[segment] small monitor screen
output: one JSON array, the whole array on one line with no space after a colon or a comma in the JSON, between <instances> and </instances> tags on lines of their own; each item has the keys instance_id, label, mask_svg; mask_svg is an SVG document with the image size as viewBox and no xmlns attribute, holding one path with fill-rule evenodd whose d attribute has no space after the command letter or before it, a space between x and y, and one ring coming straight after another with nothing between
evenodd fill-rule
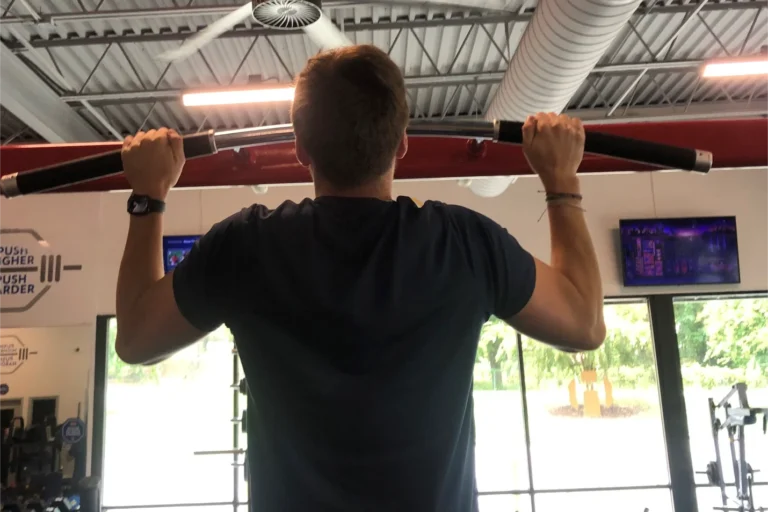
<instances>
[{"instance_id":1,"label":"small monitor screen","mask_svg":"<svg viewBox=\"0 0 768 512\"><path fill-rule=\"evenodd\" d=\"M625 286L665 286L707 284L728 284L740 282L740 275L736 223L735 217L708 217L702 218L645 219L641 220L620 220L623 277Z\"/></svg>"},{"instance_id":2,"label":"small monitor screen","mask_svg":"<svg viewBox=\"0 0 768 512\"><path fill-rule=\"evenodd\" d=\"M192 235L188 236L163 236L163 253L164 267L166 274L173 269L183 260L200 237L199 235Z\"/></svg>"}]
</instances>

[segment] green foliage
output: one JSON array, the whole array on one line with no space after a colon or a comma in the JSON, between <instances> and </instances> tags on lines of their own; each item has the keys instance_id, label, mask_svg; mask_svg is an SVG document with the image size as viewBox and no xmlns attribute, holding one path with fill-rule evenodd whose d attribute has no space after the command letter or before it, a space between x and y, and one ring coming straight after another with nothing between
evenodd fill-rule
<instances>
[{"instance_id":1,"label":"green foliage","mask_svg":"<svg viewBox=\"0 0 768 512\"><path fill-rule=\"evenodd\" d=\"M475 380L475 388L497 390L508 389L514 385L515 375L517 371L517 359L516 334L514 330L497 317L492 317L482 328L476 359L477 363L486 363L489 374L488 380L482 378Z\"/></svg>"},{"instance_id":2,"label":"green foliage","mask_svg":"<svg viewBox=\"0 0 768 512\"><path fill-rule=\"evenodd\" d=\"M606 339L602 347L595 352L598 360L597 370L601 372L607 373L612 380L617 377L615 369L623 367L654 368L654 355L648 315L648 309L645 303L631 303L629 304L615 304L605 306L604 313L607 329Z\"/></svg>"},{"instance_id":3,"label":"green foliage","mask_svg":"<svg viewBox=\"0 0 768 512\"><path fill-rule=\"evenodd\" d=\"M768 373L764 369L744 368L734 368L710 366L702 366L695 364L683 364L681 370L683 379L684 387L711 389L721 387L729 387L738 382L746 382L749 388L763 388L768 387Z\"/></svg>"},{"instance_id":4,"label":"green foliage","mask_svg":"<svg viewBox=\"0 0 768 512\"><path fill-rule=\"evenodd\" d=\"M742 299L740 300L712 301L707 302L699 316L704 320L707 335L709 340L705 357L708 362L730 368L768 368L768 299Z\"/></svg>"},{"instance_id":5,"label":"green foliage","mask_svg":"<svg viewBox=\"0 0 768 512\"><path fill-rule=\"evenodd\" d=\"M741 299L680 301L675 303L675 313L677 325L677 333L683 367L691 384L700 378L702 387L729 386L736 380L742 380L753 386L758 386L765 382L768 368L768 298L746 298Z\"/></svg>"},{"instance_id":6,"label":"green foliage","mask_svg":"<svg viewBox=\"0 0 768 512\"><path fill-rule=\"evenodd\" d=\"M583 370L596 370L601 374L607 374L614 383L628 382L627 375L637 376L631 385L641 382L653 382L654 362L646 304L615 304L605 306L604 313L608 329L605 342L597 351L574 354L565 353L532 340L526 339L524 353L527 379L534 387L538 387L546 381L553 381L560 386L574 378L579 378Z\"/></svg>"},{"instance_id":7,"label":"green foliage","mask_svg":"<svg viewBox=\"0 0 768 512\"><path fill-rule=\"evenodd\" d=\"M566 353L525 337L523 337L524 361L526 373L526 383L529 387L538 388L546 381L553 381L560 385L580 375L583 367L575 354Z\"/></svg>"},{"instance_id":8,"label":"green foliage","mask_svg":"<svg viewBox=\"0 0 768 512\"><path fill-rule=\"evenodd\" d=\"M677 337L680 353L681 361L686 362L704 362L707 351L708 336L706 330L706 326L701 315L706 302L700 301L681 301L674 304Z\"/></svg>"},{"instance_id":9,"label":"green foliage","mask_svg":"<svg viewBox=\"0 0 768 512\"><path fill-rule=\"evenodd\" d=\"M675 301L676 328L681 357L683 376L686 386L709 388L731 385L735 382L744 381L752 387L768 387L768 299L764 298L720 299ZM581 354L565 353L524 337L523 344L527 386L534 389L546 383L561 385L580 375L583 370L594 369L600 374L606 374L615 385L622 387L647 388L656 385L655 361L647 307L644 303L628 304L607 304L604 310L607 328L605 344L597 351ZM491 370L492 377L476 379L475 389L507 389L514 385L517 361L515 332L499 319L493 318L483 328L476 361Z\"/></svg>"}]
</instances>

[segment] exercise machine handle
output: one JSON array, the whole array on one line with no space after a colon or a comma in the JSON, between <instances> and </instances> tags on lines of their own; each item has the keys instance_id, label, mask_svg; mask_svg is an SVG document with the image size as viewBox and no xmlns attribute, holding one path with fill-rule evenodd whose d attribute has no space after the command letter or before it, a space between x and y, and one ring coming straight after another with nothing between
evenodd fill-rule
<instances>
[{"instance_id":1,"label":"exercise machine handle","mask_svg":"<svg viewBox=\"0 0 768 512\"><path fill-rule=\"evenodd\" d=\"M703 173L707 173L712 167L712 153L696 149L684 148L594 131L586 130L585 139L585 152L606 155L627 160L656 165L660 167L685 170ZM506 143L522 144L522 131L523 123L512 121L495 121L495 141Z\"/></svg>"}]
</instances>

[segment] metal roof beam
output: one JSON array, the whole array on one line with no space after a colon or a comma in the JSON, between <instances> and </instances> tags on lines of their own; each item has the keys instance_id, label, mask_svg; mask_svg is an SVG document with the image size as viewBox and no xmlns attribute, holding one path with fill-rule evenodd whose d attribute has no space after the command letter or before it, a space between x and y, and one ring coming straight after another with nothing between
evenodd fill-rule
<instances>
[{"instance_id":1,"label":"metal roof beam","mask_svg":"<svg viewBox=\"0 0 768 512\"><path fill-rule=\"evenodd\" d=\"M121 10L67 13L43 16L39 22L28 16L0 18L0 25L52 23L86 23L129 18L133 20L172 17L176 19L186 16L221 15L241 5L229 6L187 7L159 9ZM533 12L512 12L483 15L435 15L429 19L425 17L411 20L388 20L382 17L378 22L344 23L344 31L348 33L365 31L411 29L452 26L467 26L477 24L502 24L530 20ZM141 33L132 33L44 39L37 37L30 41L32 46L41 48L65 46L100 45L113 43L136 43L183 40L196 32L191 30L177 32ZM698 7L700 12L730 11L768 8L768 0L753 0L734 2L708 3L701 7L696 3L660 5L650 10L644 7L637 10L633 15L691 13ZM283 31L254 26L250 28L237 28L223 33L219 38L246 37L303 34L303 31ZM355 3L348 0L331 0L323 4L324 8L342 7L349 8ZM414 7L422 5L417 2L401 2ZM12 49L20 49L16 44L8 43Z\"/></svg>"},{"instance_id":2,"label":"metal roof beam","mask_svg":"<svg viewBox=\"0 0 768 512\"><path fill-rule=\"evenodd\" d=\"M121 9L62 13L22 16L8 16L0 19L0 25L48 23L48 24L104 21L113 20L130 20L169 18L177 19L181 17L225 15L242 6L242 2L223 5L177 7L150 9ZM425 7L425 2L418 0L387 0L380 2L356 2L352 0L325 0L322 7L327 10L369 6L379 7L388 5L403 7ZM509 12L508 21L529 19L533 12L518 13L510 9L494 8L491 3L485 8L469 8L461 2L451 2L451 0L430 0L429 7L464 11ZM708 4L703 8L702 12L749 9L759 8L768 6L768 0L748 0L746 1L730 1ZM649 10L655 13L687 13L698 7L696 1L684 4L659 5L652 8L640 7L636 12L640 16Z\"/></svg>"},{"instance_id":3,"label":"metal roof beam","mask_svg":"<svg viewBox=\"0 0 768 512\"><path fill-rule=\"evenodd\" d=\"M567 114L581 119L586 124L602 124L644 122L652 121L657 122L665 122L687 120L731 119L754 117L765 117L768 110L768 99L747 101L726 101L693 103L687 106L683 104L673 106L667 105L631 107L622 113L609 116L610 108L600 109L576 109L564 110Z\"/></svg>"},{"instance_id":4,"label":"metal roof beam","mask_svg":"<svg viewBox=\"0 0 768 512\"><path fill-rule=\"evenodd\" d=\"M7 16L0 20L0 24L24 24L47 23L52 24L103 21L116 20L133 20L190 17L225 15L243 6L243 2L220 5L177 7L166 7L143 9L105 9L97 11L78 11L37 15ZM329 11L340 9L370 6L375 7L388 6L399 7L425 7L424 1L396 0L386 0L382 2L357 2L353 0L328 0L323 2L322 8ZM452 2L448 0L430 0L429 6L433 8L441 8L447 10L505 12L514 12L501 8L495 8L491 5L483 8L478 7L470 8L461 2Z\"/></svg>"},{"instance_id":5,"label":"metal roof beam","mask_svg":"<svg viewBox=\"0 0 768 512\"><path fill-rule=\"evenodd\" d=\"M158 90L142 90L88 93L65 95L60 98L66 102L75 102L88 101L98 105L130 104L160 101L173 101L179 99L183 91L179 89L160 89ZM504 75L504 71L477 73L462 73L405 77L406 86L411 89L430 87L443 87L473 85L486 85L499 83ZM652 72L662 72L694 70L703 65L705 61L693 60L682 61L625 63L596 66L591 73L606 74L630 74L647 69ZM273 85L292 85L289 83Z\"/></svg>"},{"instance_id":6,"label":"metal roof beam","mask_svg":"<svg viewBox=\"0 0 768 512\"><path fill-rule=\"evenodd\" d=\"M4 45L0 44L0 79L2 86L0 93L0 104L30 128L48 141L53 143L76 142L85 142L102 140L101 136L65 102L18 57Z\"/></svg>"},{"instance_id":7,"label":"metal roof beam","mask_svg":"<svg viewBox=\"0 0 768 512\"><path fill-rule=\"evenodd\" d=\"M345 33L387 30L414 29L453 26L471 26L479 23L486 24L500 24L522 21L529 21L531 13L515 14L478 15L447 17L436 16L430 19L396 20L392 21L382 17L378 22L345 23L343 29ZM139 33L127 31L122 34L98 35L43 39L37 37L30 42L35 47L43 48L69 46L98 45L113 43L139 43L173 41L182 41L195 34L197 30L182 30L178 32L156 32ZM302 30L280 30L261 27L256 25L250 28L235 28L221 34L219 39L264 36L304 35ZM9 48L18 49L18 45L8 42ZM206 26L194 27L201 30ZM0 26L3 22L4 18L0 18Z\"/></svg>"}]
</instances>

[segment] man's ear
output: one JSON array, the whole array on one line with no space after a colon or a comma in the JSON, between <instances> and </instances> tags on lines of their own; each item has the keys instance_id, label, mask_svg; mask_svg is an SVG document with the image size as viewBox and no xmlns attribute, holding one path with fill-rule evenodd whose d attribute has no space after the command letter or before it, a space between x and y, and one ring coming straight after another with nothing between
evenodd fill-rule
<instances>
[{"instance_id":1,"label":"man's ear","mask_svg":"<svg viewBox=\"0 0 768 512\"><path fill-rule=\"evenodd\" d=\"M396 156L397 159L402 159L406 154L408 150L408 138L406 134L404 134L397 149Z\"/></svg>"},{"instance_id":2,"label":"man's ear","mask_svg":"<svg viewBox=\"0 0 768 512\"><path fill-rule=\"evenodd\" d=\"M311 161L303 145L297 137L295 140L295 150L297 159L302 166L306 167L310 167Z\"/></svg>"}]
</instances>

